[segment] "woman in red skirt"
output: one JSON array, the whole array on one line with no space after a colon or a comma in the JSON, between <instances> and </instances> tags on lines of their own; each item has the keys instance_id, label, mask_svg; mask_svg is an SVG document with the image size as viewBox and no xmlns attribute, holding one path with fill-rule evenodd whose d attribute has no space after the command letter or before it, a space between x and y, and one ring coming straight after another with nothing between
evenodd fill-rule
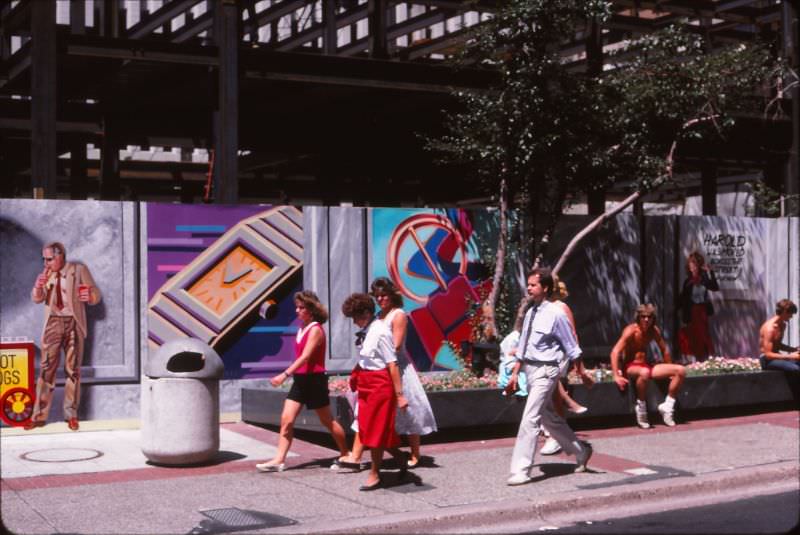
<instances>
[{"instance_id":1,"label":"woman in red skirt","mask_svg":"<svg viewBox=\"0 0 800 535\"><path fill-rule=\"evenodd\" d=\"M351 388L358 393L358 421L360 438L363 445L370 448L372 464L366 484L359 487L360 491L370 491L381 487L380 468L384 449L388 450L399 461L401 478L405 475L407 468L407 457L398 449L399 439L395 431L395 415L398 408L406 410L408 403L404 396L394 343L391 331L384 322L375 321L375 303L369 295L362 293L354 293L347 298L341 308L345 316L353 319L354 323L361 329L357 334L356 344L359 349L359 360L351 375Z\"/></svg>"},{"instance_id":2,"label":"woman in red skirt","mask_svg":"<svg viewBox=\"0 0 800 535\"><path fill-rule=\"evenodd\" d=\"M705 361L714 351L709 326L709 317L714 314L714 309L709 292L719 290L719 286L713 271L699 252L695 251L688 256L686 265L687 277L684 282L679 298L682 320L685 325L684 336L688 341L681 349L684 354L690 354L698 361Z\"/></svg>"}]
</instances>

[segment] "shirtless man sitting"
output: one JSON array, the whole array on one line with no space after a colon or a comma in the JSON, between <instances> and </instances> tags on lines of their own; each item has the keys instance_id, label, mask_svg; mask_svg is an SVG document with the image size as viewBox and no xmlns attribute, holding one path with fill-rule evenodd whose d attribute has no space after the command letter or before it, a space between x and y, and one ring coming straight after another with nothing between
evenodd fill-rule
<instances>
[{"instance_id":1,"label":"shirtless man sitting","mask_svg":"<svg viewBox=\"0 0 800 535\"><path fill-rule=\"evenodd\" d=\"M761 327L759 333L761 354L759 358L762 369L766 370L771 369L800 374L800 352L797 347L792 347L782 342L787 323L797 311L797 307L790 299L781 299L776 305L776 315L767 320ZM780 351L791 352L788 354L780 353Z\"/></svg>"},{"instance_id":2,"label":"shirtless man sitting","mask_svg":"<svg viewBox=\"0 0 800 535\"><path fill-rule=\"evenodd\" d=\"M620 390L624 390L631 380L635 383L637 403L635 412L638 426L644 429L650 428L645 397L647 385L650 379L670 379L668 394L664 402L657 407L666 425L675 427L674 414L675 398L685 378L685 366L672 363L671 356L659 329L655 324L656 316L655 306L651 304L643 304L637 307L634 323L625 327L620 338L612 349L610 357L613 375L615 381ZM651 366L645 359L645 349L652 341L656 342L662 354L664 363L659 363Z\"/></svg>"}]
</instances>

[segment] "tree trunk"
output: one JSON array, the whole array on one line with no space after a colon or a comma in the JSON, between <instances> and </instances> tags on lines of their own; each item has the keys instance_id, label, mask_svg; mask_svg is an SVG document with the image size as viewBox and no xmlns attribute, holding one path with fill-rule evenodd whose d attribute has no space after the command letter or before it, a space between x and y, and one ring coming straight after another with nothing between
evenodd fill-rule
<instances>
[{"instance_id":1,"label":"tree trunk","mask_svg":"<svg viewBox=\"0 0 800 535\"><path fill-rule=\"evenodd\" d=\"M505 178L501 178L500 183L499 208L499 232L495 266L491 292L488 297L486 302L486 306L489 312L484 319L486 330L496 335L498 331L495 318L496 303L499 296L501 286L504 274L508 226L507 221L508 199L507 184Z\"/></svg>"}]
</instances>

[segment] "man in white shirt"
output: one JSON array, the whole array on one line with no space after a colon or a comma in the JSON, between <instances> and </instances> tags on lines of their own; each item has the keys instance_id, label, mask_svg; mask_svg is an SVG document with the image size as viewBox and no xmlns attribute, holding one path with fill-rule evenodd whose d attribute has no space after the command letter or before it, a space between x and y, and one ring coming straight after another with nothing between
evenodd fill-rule
<instances>
[{"instance_id":1,"label":"man in white shirt","mask_svg":"<svg viewBox=\"0 0 800 535\"><path fill-rule=\"evenodd\" d=\"M552 397L560 375L581 358L582 351L578 345L569 320L561 308L547 300L554 287L552 276L549 269L535 267L528 275L527 292L533 304L525 315L518 348L515 356L517 360L505 391L510 394L517 390L520 369L526 374L529 391L512 456L508 485L521 485L531 481L530 471L533 466L540 429L544 425L566 453L576 455L577 472L584 472L593 450L588 443L579 441L564 419L555 412L552 403Z\"/></svg>"}]
</instances>

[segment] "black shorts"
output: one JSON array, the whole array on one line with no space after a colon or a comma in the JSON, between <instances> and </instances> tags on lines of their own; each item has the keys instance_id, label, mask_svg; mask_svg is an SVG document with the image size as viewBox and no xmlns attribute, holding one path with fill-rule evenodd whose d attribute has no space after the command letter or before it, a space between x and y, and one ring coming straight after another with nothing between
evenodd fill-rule
<instances>
[{"instance_id":1,"label":"black shorts","mask_svg":"<svg viewBox=\"0 0 800 535\"><path fill-rule=\"evenodd\" d=\"M289 399L305 405L309 409L318 409L329 405L328 376L324 373L314 373L310 374L297 374L293 375L293 383L287 397Z\"/></svg>"}]
</instances>

